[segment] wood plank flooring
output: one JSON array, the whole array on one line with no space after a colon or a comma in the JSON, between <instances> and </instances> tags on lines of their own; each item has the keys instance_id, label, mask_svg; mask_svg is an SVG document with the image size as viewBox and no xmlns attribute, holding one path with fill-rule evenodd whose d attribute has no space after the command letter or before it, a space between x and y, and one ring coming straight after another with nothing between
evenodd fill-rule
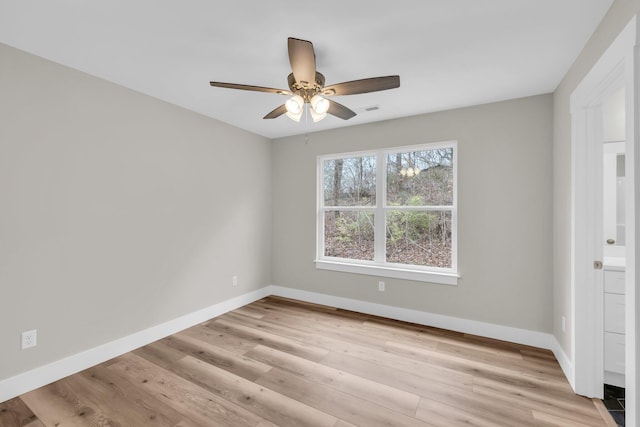
<instances>
[{"instance_id":1,"label":"wood plank flooring","mask_svg":"<svg viewBox=\"0 0 640 427\"><path fill-rule=\"evenodd\" d=\"M425 426L446 427L469 426L615 426L600 402L575 395L550 351L280 298L269 297L49 385L0 404L0 427L133 426L193 427L198 426L324 426L328 427Z\"/></svg>"}]
</instances>

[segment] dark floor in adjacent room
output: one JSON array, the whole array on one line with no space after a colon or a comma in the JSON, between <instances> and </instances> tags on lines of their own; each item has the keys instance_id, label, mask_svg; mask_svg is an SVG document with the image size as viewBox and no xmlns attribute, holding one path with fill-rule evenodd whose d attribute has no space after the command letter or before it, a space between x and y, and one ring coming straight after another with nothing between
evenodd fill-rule
<instances>
[{"instance_id":1,"label":"dark floor in adjacent room","mask_svg":"<svg viewBox=\"0 0 640 427\"><path fill-rule=\"evenodd\" d=\"M623 388L605 384L604 389L604 397L603 401L605 406L612 416L619 427L625 427L625 389Z\"/></svg>"}]
</instances>

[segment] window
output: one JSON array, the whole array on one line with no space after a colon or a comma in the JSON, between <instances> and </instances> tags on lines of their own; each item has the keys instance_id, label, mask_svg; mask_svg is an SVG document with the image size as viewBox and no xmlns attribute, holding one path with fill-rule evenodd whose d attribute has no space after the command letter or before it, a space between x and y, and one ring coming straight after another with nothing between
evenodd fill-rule
<instances>
[{"instance_id":1,"label":"window","mask_svg":"<svg viewBox=\"0 0 640 427\"><path fill-rule=\"evenodd\" d=\"M316 268L457 285L456 244L456 142L443 143L319 157L317 237L318 242Z\"/></svg>"}]
</instances>

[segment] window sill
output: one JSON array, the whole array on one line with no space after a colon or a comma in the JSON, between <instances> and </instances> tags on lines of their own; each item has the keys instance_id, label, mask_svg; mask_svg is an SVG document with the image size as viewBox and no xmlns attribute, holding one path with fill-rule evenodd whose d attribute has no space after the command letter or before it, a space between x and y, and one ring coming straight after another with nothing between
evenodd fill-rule
<instances>
[{"instance_id":1,"label":"window sill","mask_svg":"<svg viewBox=\"0 0 640 427\"><path fill-rule=\"evenodd\" d=\"M335 271L393 278L410 280L440 284L457 286L459 277L458 273L426 271L416 270L385 266L360 264L328 260L315 260L316 269L328 270Z\"/></svg>"}]
</instances>

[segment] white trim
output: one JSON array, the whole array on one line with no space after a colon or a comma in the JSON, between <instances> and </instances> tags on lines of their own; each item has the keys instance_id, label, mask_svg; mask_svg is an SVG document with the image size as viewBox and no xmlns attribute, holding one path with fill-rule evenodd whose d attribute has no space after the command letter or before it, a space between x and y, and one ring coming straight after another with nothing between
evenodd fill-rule
<instances>
[{"instance_id":1,"label":"white trim","mask_svg":"<svg viewBox=\"0 0 640 427\"><path fill-rule=\"evenodd\" d=\"M68 376L106 361L205 321L268 296L270 290L268 286L252 292L238 296L211 306L121 338L113 341L17 375L0 381L0 403Z\"/></svg>"},{"instance_id":2,"label":"white trim","mask_svg":"<svg viewBox=\"0 0 640 427\"><path fill-rule=\"evenodd\" d=\"M640 382L640 341L637 336L640 331L640 294L637 290L636 284L640 279L640 251L637 245L640 243L640 228L637 222L640 217L640 79L640 48L638 44L638 38L640 34L638 27L640 23L636 14L630 23L634 26L636 40L632 55L632 66L628 77L632 90L627 89L626 98L626 157L625 186L626 193L625 207L626 229L625 237L626 241L625 294L625 410L626 422L630 425L640 425L640 393L638 389Z\"/></svg>"},{"instance_id":3,"label":"white trim","mask_svg":"<svg viewBox=\"0 0 640 427\"><path fill-rule=\"evenodd\" d=\"M358 264L351 262L345 262L334 260L323 259L314 261L317 269L368 275L379 277L385 277L409 280L449 285L457 286L459 277L457 273L442 272L442 273L431 270L425 271L419 270L415 268L409 268L405 269L401 268L391 267L392 264L383 265L363 264Z\"/></svg>"},{"instance_id":4,"label":"white trim","mask_svg":"<svg viewBox=\"0 0 640 427\"><path fill-rule=\"evenodd\" d=\"M374 215L375 223L375 232L374 261L379 265L384 265L386 262L386 233L380 233L379 230L386 230L387 212L385 209L387 198L387 153L381 152L376 154L376 211ZM318 231L317 238L324 240L324 228ZM326 259L323 252L319 252L316 256ZM316 269L320 265L316 263ZM331 267L331 265L326 266Z\"/></svg>"},{"instance_id":5,"label":"white trim","mask_svg":"<svg viewBox=\"0 0 640 427\"><path fill-rule=\"evenodd\" d=\"M626 383L625 379L625 375L608 371L604 371L604 384L606 384L613 385L618 387L625 388Z\"/></svg>"},{"instance_id":6,"label":"white trim","mask_svg":"<svg viewBox=\"0 0 640 427\"><path fill-rule=\"evenodd\" d=\"M570 358L566 354L554 335L551 349L565 375L571 386L575 391L575 381L574 383L575 375L574 366Z\"/></svg>"},{"instance_id":7,"label":"white trim","mask_svg":"<svg viewBox=\"0 0 640 427\"><path fill-rule=\"evenodd\" d=\"M594 273L591 263L595 260L600 260L602 241L595 241L596 232L601 229L598 212L593 212L596 200L592 198L594 193L593 170L589 165L597 154L596 145L603 141L595 139L601 131L599 123L599 108L607 94L621 86L626 89L626 127L627 152L626 161L627 183L626 216L627 220L626 241L626 303L627 309L626 332L626 356L627 418L630 425L637 425L636 363L636 349L635 324L637 305L632 295L635 291L635 220L635 207L638 202L633 172L638 166L637 142L638 134L637 51L638 19L634 16L576 88L570 98L572 121L572 187L571 308L573 373L569 379L576 392L591 397L602 397L603 375L601 284L600 276Z\"/></svg>"},{"instance_id":8,"label":"white trim","mask_svg":"<svg viewBox=\"0 0 640 427\"><path fill-rule=\"evenodd\" d=\"M555 340L552 334L482 322L415 310L380 304L290 288L272 285L269 290L272 295L284 297L344 309L377 316L429 326L501 340L552 350L559 346L554 344Z\"/></svg>"},{"instance_id":9,"label":"white trim","mask_svg":"<svg viewBox=\"0 0 640 427\"><path fill-rule=\"evenodd\" d=\"M375 149L358 151L328 154L324 154L317 156L323 160L342 159L358 156L374 155L378 153L382 153L385 155L389 154L402 153L424 150L424 146L429 146L429 148L434 150L448 148L453 144L457 144L457 140L448 140L450 141L430 142L417 144Z\"/></svg>"}]
</instances>

